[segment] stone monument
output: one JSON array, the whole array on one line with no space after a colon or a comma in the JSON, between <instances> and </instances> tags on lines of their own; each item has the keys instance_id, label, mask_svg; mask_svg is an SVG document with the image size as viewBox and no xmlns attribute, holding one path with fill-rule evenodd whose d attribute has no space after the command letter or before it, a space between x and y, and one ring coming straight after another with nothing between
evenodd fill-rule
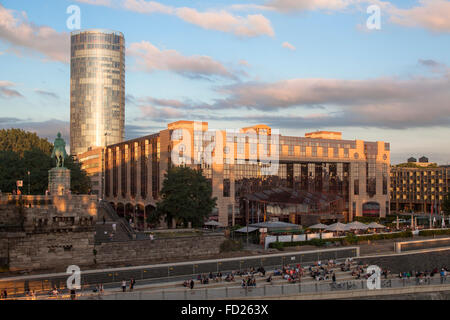
<instances>
[{"instance_id":1,"label":"stone monument","mask_svg":"<svg viewBox=\"0 0 450 320\"><path fill-rule=\"evenodd\" d=\"M51 195L57 195L62 196L70 191L70 170L64 167L64 159L67 155L65 148L66 145L64 139L61 138L61 133L58 132L57 137L54 142L54 146L51 157L56 159L56 167L49 170L49 183L48 190Z\"/></svg>"}]
</instances>

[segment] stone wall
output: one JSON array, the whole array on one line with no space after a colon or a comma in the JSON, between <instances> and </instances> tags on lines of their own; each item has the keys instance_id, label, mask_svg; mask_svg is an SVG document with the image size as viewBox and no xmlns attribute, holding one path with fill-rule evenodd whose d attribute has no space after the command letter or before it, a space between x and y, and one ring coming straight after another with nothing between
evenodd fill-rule
<instances>
[{"instance_id":1,"label":"stone wall","mask_svg":"<svg viewBox=\"0 0 450 320\"><path fill-rule=\"evenodd\" d=\"M97 254L97 263L102 264L134 264L139 263L148 264L172 261L191 260L197 258L220 254L220 246L225 239L224 235L205 235L196 237L181 237L164 239L146 240L139 240L124 242L112 242L106 243L96 246Z\"/></svg>"},{"instance_id":2,"label":"stone wall","mask_svg":"<svg viewBox=\"0 0 450 320\"><path fill-rule=\"evenodd\" d=\"M94 235L92 231L84 231L86 232L60 233L51 233L29 234L19 238L10 239L9 262L9 267L10 271L29 270L64 269L71 265L92 265L93 261Z\"/></svg>"},{"instance_id":3,"label":"stone wall","mask_svg":"<svg viewBox=\"0 0 450 320\"><path fill-rule=\"evenodd\" d=\"M62 268L72 264L85 265L91 265L93 261L94 235L97 216L97 197L86 195L44 196L9 196L0 197L0 244L0 260L1 264L8 264L11 271Z\"/></svg>"}]
</instances>

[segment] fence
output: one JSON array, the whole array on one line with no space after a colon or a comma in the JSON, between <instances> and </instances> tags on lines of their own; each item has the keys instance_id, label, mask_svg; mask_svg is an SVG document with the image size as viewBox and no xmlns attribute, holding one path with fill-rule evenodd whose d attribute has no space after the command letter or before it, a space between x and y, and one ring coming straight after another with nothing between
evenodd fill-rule
<instances>
[{"instance_id":1,"label":"fence","mask_svg":"<svg viewBox=\"0 0 450 320\"><path fill-rule=\"evenodd\" d=\"M240 271L262 267L266 269L275 269L284 265L309 264L319 260L342 259L349 257L359 257L359 247L340 248L265 255L259 256L197 261L198 262L189 262L144 266L86 271L81 273L81 285L85 287L92 287L99 283L103 283L105 289L119 287L122 280L135 279L138 285L173 282L181 282L187 279L195 277L199 274L210 273ZM22 295L29 291L34 291L38 293L49 292L55 287L61 290L66 289L66 282L69 275L63 273L55 274L17 277L0 279L0 290L7 290L9 294L15 296Z\"/></svg>"},{"instance_id":2,"label":"fence","mask_svg":"<svg viewBox=\"0 0 450 320\"><path fill-rule=\"evenodd\" d=\"M166 290L155 292L147 292L143 291L126 293L120 292L104 295L95 295L81 296L80 299L124 300L206 300L229 299L244 299L260 297L270 297L333 292L340 291L363 290L370 290L367 286L367 280L352 280L333 283L327 283L319 282L305 284L299 283L292 284L288 283L280 285L271 285L269 284L257 287L242 288L240 287L228 287L218 288ZM407 279L381 279L381 289L413 287L435 285L450 285L449 279L437 276L426 279L413 278Z\"/></svg>"}]
</instances>

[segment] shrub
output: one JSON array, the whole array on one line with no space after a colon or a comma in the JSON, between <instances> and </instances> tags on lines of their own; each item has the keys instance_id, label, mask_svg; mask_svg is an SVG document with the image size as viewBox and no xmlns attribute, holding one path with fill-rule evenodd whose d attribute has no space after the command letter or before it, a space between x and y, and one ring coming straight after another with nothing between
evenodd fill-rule
<instances>
[{"instance_id":1,"label":"shrub","mask_svg":"<svg viewBox=\"0 0 450 320\"><path fill-rule=\"evenodd\" d=\"M242 250L243 246L241 241L230 239L226 239L220 246L220 251L223 252L238 251Z\"/></svg>"},{"instance_id":2,"label":"shrub","mask_svg":"<svg viewBox=\"0 0 450 320\"><path fill-rule=\"evenodd\" d=\"M419 231L419 236L424 236L441 235L449 235L450 233L450 229L442 229L440 230L423 230Z\"/></svg>"}]
</instances>

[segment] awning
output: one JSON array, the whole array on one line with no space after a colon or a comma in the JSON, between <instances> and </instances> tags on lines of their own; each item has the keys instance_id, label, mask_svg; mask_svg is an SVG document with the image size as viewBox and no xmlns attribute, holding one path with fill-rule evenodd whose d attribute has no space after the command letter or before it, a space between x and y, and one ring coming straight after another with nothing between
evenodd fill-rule
<instances>
[{"instance_id":1,"label":"awning","mask_svg":"<svg viewBox=\"0 0 450 320\"><path fill-rule=\"evenodd\" d=\"M247 233L247 227L243 227L243 228L236 230L235 231L235 232L246 233ZM248 229L249 234L251 232L253 232L259 229L260 228L252 227L249 226Z\"/></svg>"}]
</instances>

